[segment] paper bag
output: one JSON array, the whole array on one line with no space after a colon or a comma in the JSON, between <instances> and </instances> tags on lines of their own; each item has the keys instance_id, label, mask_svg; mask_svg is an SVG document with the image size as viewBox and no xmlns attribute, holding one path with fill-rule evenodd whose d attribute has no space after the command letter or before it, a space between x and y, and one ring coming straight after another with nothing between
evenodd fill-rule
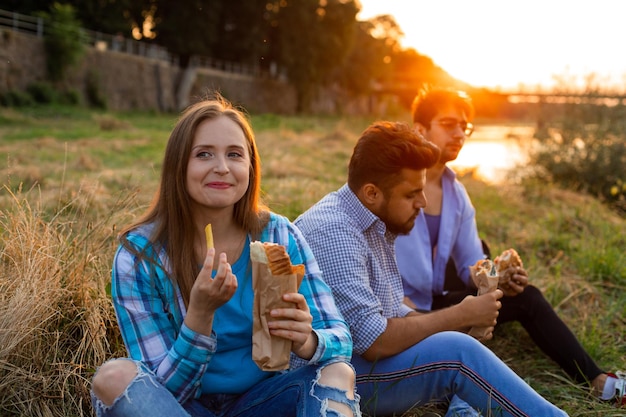
<instances>
[{"instance_id":1,"label":"paper bag","mask_svg":"<svg viewBox=\"0 0 626 417\"><path fill-rule=\"evenodd\" d=\"M293 305L282 300L282 294L297 292L304 274L304 267L297 268L297 273L286 275L272 275L268 266L267 259L260 255L258 250L252 250L252 245L260 242L252 242L251 249L252 275L254 294L253 313L252 356L255 363L264 371L276 371L288 369L292 344L290 340L270 335L268 321L272 320L270 313L271 309L288 307Z\"/></svg>"},{"instance_id":2,"label":"paper bag","mask_svg":"<svg viewBox=\"0 0 626 417\"><path fill-rule=\"evenodd\" d=\"M476 264L470 267L471 278L478 289L477 295L482 295L494 291L498 288L499 278L495 270L493 263L489 260L479 260ZM469 330L468 334L480 340L484 338L487 334L487 327L473 327Z\"/></svg>"}]
</instances>

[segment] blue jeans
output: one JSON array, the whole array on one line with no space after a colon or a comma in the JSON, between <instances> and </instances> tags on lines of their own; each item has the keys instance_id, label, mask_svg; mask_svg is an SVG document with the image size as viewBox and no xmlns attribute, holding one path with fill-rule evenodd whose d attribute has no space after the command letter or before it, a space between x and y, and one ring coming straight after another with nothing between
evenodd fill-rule
<instances>
[{"instance_id":1,"label":"blue jeans","mask_svg":"<svg viewBox=\"0 0 626 417\"><path fill-rule=\"evenodd\" d=\"M124 393L117 398L112 405L107 406L91 392L92 403L98 417L146 416L189 417L224 417L228 416L247 417L272 417L295 416L299 417L342 416L328 404L329 399L350 406L355 417L361 416L359 408L359 396L355 393L355 400L348 399L346 393L336 388L327 387L318 383L319 373L323 367L329 364L305 366L292 371L276 375L261 382L248 391L240 395L220 394L204 395L198 399L189 400L181 405L175 398L142 363L137 362L138 374L129 385Z\"/></svg>"},{"instance_id":2,"label":"blue jeans","mask_svg":"<svg viewBox=\"0 0 626 417\"><path fill-rule=\"evenodd\" d=\"M369 362L356 355L351 359L357 373L357 390L361 397L361 408L364 413L373 416L400 415L410 409L432 402L451 401L454 396L459 396L445 416L472 415L471 411L460 413L458 406L465 402L483 415L508 417L537 416L568 416L537 393L486 347L470 336L459 332L442 332L431 336L397 355L374 362Z\"/></svg>"}]
</instances>

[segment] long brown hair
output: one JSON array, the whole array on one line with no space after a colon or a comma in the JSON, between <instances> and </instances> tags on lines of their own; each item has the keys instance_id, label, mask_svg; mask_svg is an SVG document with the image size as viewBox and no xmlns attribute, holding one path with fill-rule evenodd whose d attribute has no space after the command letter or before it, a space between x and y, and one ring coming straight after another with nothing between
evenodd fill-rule
<instances>
[{"instance_id":1,"label":"long brown hair","mask_svg":"<svg viewBox=\"0 0 626 417\"><path fill-rule=\"evenodd\" d=\"M165 249L171 270L170 279L179 287L186 306L188 306L190 293L199 269L194 258L193 238L195 230L190 203L190 198L186 186L187 169L190 154L197 128L204 120L211 120L221 116L227 117L239 125L246 138L251 161L249 169L249 185L243 197L235 204L233 216L236 223L253 236L259 235L269 217L267 208L261 203L260 194L261 165L253 131L246 115L218 94L215 98L203 100L191 105L182 113L170 135L166 148L162 166L160 185L147 212L136 221L123 229L120 234L120 242L128 249L136 253L126 238L129 232L144 224L154 223L154 227L150 240L156 247ZM138 253L139 258L154 263L155 259L147 259L146 253Z\"/></svg>"}]
</instances>

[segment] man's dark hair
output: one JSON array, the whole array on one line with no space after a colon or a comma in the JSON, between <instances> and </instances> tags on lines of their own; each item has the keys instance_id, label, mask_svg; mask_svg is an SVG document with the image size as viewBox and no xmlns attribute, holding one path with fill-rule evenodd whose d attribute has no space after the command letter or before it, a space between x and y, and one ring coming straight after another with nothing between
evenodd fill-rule
<instances>
[{"instance_id":1,"label":"man's dark hair","mask_svg":"<svg viewBox=\"0 0 626 417\"><path fill-rule=\"evenodd\" d=\"M473 120L475 110L471 99L469 95L463 91L445 88L436 88L432 89L423 89L415 98L412 104L412 115L413 123L418 123L430 129L430 123L439 111L446 106L450 106L462 110L465 114L469 121Z\"/></svg>"},{"instance_id":2,"label":"man's dark hair","mask_svg":"<svg viewBox=\"0 0 626 417\"><path fill-rule=\"evenodd\" d=\"M426 140L405 123L381 121L370 125L361 135L355 146L349 165L348 174L348 185L355 194L364 184L371 183L376 185L384 192L394 186L398 180L402 169L420 170L432 167L438 160L440 152L436 146Z\"/></svg>"}]
</instances>

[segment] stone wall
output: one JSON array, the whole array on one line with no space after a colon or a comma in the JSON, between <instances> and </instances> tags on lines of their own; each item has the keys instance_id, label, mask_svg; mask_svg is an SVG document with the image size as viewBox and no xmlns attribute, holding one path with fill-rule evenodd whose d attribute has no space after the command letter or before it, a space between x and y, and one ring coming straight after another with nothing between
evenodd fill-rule
<instances>
[{"instance_id":1,"label":"stone wall","mask_svg":"<svg viewBox=\"0 0 626 417\"><path fill-rule=\"evenodd\" d=\"M164 111L177 111L211 91L220 91L223 96L251 112L266 112L291 115L296 109L296 92L287 83L276 80L226 72L208 68L194 68L184 73L176 66L166 61L98 48L89 47L79 65L69 71L64 82L73 89L79 92L85 101L88 84L95 86L101 95L105 97L108 108L115 110L128 110L132 109ZM10 90L24 90L31 83L46 80L44 40L33 35L17 32L5 28L0 30L0 94Z\"/></svg>"},{"instance_id":2,"label":"stone wall","mask_svg":"<svg viewBox=\"0 0 626 417\"><path fill-rule=\"evenodd\" d=\"M257 77L202 67L190 68L184 71L168 61L111 50L105 42L98 42L95 47L89 47L80 63L69 70L64 82L66 87L78 92L86 104L88 87L94 87L100 96L104 98L109 109L116 110L150 110L168 112L177 112L211 92L218 91L229 100L252 113L294 114L296 110L296 93L292 86L283 81L264 77ZM17 32L7 28L0 28L0 94L13 90L23 91L32 83L46 80L46 59L43 39L33 34ZM336 85L318 92L311 106L311 113L324 114L361 115L370 114L379 117L390 108L398 108L397 97L374 94L354 98L347 95Z\"/></svg>"},{"instance_id":3,"label":"stone wall","mask_svg":"<svg viewBox=\"0 0 626 417\"><path fill-rule=\"evenodd\" d=\"M196 100L205 96L208 91L217 91L234 103L242 106L251 113L266 113L289 114L294 113L296 106L296 95L294 89L286 83L267 78L261 78L240 74L230 74L226 77L222 71L206 68L198 68L195 80L191 89L190 100Z\"/></svg>"},{"instance_id":4,"label":"stone wall","mask_svg":"<svg viewBox=\"0 0 626 417\"><path fill-rule=\"evenodd\" d=\"M27 35L4 28L0 30L0 94L9 90L23 90L30 84L37 81L43 81L46 77L46 64L43 40L32 35Z\"/></svg>"},{"instance_id":5,"label":"stone wall","mask_svg":"<svg viewBox=\"0 0 626 417\"><path fill-rule=\"evenodd\" d=\"M178 73L178 69L163 61L115 52L89 49L78 67L71 69L66 78L68 84L82 93L85 98L88 88L94 88L105 98L108 108L116 110L129 110L133 109L144 110L173 111L176 107L173 83Z\"/></svg>"}]
</instances>

